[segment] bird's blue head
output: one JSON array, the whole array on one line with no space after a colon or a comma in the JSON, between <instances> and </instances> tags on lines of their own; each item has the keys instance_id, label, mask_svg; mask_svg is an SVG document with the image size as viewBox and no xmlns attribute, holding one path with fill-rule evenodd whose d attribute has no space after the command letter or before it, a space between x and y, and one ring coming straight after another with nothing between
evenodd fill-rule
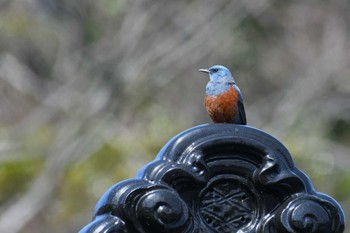
<instances>
[{"instance_id":1,"label":"bird's blue head","mask_svg":"<svg viewBox=\"0 0 350 233\"><path fill-rule=\"evenodd\" d=\"M208 73L210 78L210 81L217 82L235 82L233 77L230 71L226 67L219 65L215 65L208 69L200 69L199 71L206 73Z\"/></svg>"}]
</instances>

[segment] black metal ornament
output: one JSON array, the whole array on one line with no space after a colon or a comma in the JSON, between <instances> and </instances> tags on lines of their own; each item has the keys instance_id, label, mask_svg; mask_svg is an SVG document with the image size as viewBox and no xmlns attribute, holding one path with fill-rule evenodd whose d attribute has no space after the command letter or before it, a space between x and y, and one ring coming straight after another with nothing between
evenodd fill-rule
<instances>
[{"instance_id":1,"label":"black metal ornament","mask_svg":"<svg viewBox=\"0 0 350 233\"><path fill-rule=\"evenodd\" d=\"M315 191L308 177L296 167L288 151L277 139L266 133L250 126L230 124L210 124L193 127L179 134L169 141L161 150L155 160L141 169L135 178L123 181L112 186L102 197L97 204L92 222L83 228L79 233L161 233L165 232L188 233L226 233L230 232L245 233L340 233L344 232L345 218L342 209L334 199L324 194Z\"/></svg>"}]
</instances>

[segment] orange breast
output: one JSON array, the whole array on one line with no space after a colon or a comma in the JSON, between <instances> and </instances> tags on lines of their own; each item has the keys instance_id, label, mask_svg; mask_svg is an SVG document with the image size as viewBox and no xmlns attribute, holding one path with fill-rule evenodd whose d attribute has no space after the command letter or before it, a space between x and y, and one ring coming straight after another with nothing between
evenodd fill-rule
<instances>
[{"instance_id":1,"label":"orange breast","mask_svg":"<svg viewBox=\"0 0 350 233\"><path fill-rule=\"evenodd\" d=\"M231 86L230 85L230 89L224 93L219 95L213 96L206 96L204 102L206 108L210 116L214 123L233 123L238 116L238 109L237 102L239 97L237 91Z\"/></svg>"}]
</instances>

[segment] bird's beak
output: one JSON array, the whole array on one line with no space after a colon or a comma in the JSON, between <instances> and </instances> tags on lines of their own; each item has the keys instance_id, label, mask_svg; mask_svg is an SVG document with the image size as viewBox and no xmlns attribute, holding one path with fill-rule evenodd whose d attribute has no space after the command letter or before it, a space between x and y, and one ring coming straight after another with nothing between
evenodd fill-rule
<instances>
[{"instance_id":1,"label":"bird's beak","mask_svg":"<svg viewBox=\"0 0 350 233\"><path fill-rule=\"evenodd\" d=\"M209 73L209 70L207 69L199 69L199 71L205 73Z\"/></svg>"}]
</instances>

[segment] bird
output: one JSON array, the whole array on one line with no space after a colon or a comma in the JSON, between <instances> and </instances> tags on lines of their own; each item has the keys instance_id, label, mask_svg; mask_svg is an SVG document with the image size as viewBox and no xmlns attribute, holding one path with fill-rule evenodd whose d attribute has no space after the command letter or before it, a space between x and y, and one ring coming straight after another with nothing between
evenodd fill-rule
<instances>
[{"instance_id":1,"label":"bird","mask_svg":"<svg viewBox=\"0 0 350 233\"><path fill-rule=\"evenodd\" d=\"M243 99L241 92L239 88L236 84L235 80L231 73L229 69L223 66L219 65L215 65L208 69L199 69L199 71L209 74L210 79L206 86L206 94L204 100L204 104L208 113L210 117L214 123L229 123L245 125L247 124L246 116L244 108Z\"/></svg>"}]
</instances>

